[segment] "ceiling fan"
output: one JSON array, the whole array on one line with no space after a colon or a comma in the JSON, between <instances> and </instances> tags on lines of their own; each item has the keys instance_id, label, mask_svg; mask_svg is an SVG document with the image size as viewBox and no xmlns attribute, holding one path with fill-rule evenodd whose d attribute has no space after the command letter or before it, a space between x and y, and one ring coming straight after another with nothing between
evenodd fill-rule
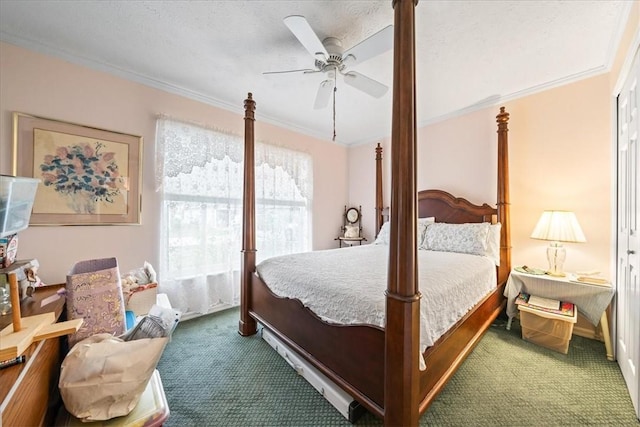
<instances>
[{"instance_id":1,"label":"ceiling fan","mask_svg":"<svg viewBox=\"0 0 640 427\"><path fill-rule=\"evenodd\" d=\"M341 40L334 37L328 37L321 41L309 24L305 17L297 15L284 17L284 23L304 47L315 59L314 68L266 72L262 74L275 74L300 72L305 73L326 73L326 79L321 82L317 92L314 106L315 110L327 107L332 92L334 96L334 111L335 109L335 97L337 74L342 75L345 83L374 97L381 98L388 90L387 86L356 71L350 70L348 68L392 49L393 45L393 28L391 24L347 50L343 49Z\"/></svg>"}]
</instances>

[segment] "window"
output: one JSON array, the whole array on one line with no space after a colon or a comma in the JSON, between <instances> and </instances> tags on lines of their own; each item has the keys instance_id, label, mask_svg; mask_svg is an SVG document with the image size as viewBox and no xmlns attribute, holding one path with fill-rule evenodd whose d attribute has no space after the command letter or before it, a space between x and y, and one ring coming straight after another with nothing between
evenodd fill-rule
<instances>
[{"instance_id":1,"label":"window","mask_svg":"<svg viewBox=\"0 0 640 427\"><path fill-rule=\"evenodd\" d=\"M169 295L173 304L185 313L206 313L238 303L239 293L239 273L241 257L243 174L243 142L241 138L227 133L167 119L160 119L158 123L157 142L157 178L162 194L160 266L160 285ZM272 256L311 250L311 239L312 161L308 154L259 142L256 147L256 244L258 261Z\"/></svg>"}]
</instances>

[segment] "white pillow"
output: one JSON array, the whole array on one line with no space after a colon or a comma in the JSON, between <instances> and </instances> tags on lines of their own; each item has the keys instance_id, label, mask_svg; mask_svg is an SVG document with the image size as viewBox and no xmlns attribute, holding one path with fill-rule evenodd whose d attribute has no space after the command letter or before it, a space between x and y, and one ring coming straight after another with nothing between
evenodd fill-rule
<instances>
[{"instance_id":1,"label":"white pillow","mask_svg":"<svg viewBox=\"0 0 640 427\"><path fill-rule=\"evenodd\" d=\"M437 251L465 253L477 255L486 256L490 223L467 223L463 224L433 223L427 227L421 249Z\"/></svg>"},{"instance_id":2,"label":"white pillow","mask_svg":"<svg viewBox=\"0 0 640 427\"><path fill-rule=\"evenodd\" d=\"M375 244L382 244L387 245L389 244L390 234L390 223L391 222L387 221L382 226L374 243Z\"/></svg>"},{"instance_id":3,"label":"white pillow","mask_svg":"<svg viewBox=\"0 0 640 427\"><path fill-rule=\"evenodd\" d=\"M435 222L435 217L428 217L426 218L419 218L417 226L417 241L418 247L422 244L427 226ZM388 221L383 224L383 225L374 244L384 244L388 245L390 241L390 222Z\"/></svg>"},{"instance_id":4,"label":"white pillow","mask_svg":"<svg viewBox=\"0 0 640 427\"><path fill-rule=\"evenodd\" d=\"M423 245L424 239L428 225L435 223L435 217L428 217L424 218L418 218L417 235L417 243L419 249Z\"/></svg>"},{"instance_id":5,"label":"white pillow","mask_svg":"<svg viewBox=\"0 0 640 427\"><path fill-rule=\"evenodd\" d=\"M500 250L501 228L501 224L499 223L489 225L487 240L487 247L485 255L489 257L494 260L496 266L500 266Z\"/></svg>"}]
</instances>

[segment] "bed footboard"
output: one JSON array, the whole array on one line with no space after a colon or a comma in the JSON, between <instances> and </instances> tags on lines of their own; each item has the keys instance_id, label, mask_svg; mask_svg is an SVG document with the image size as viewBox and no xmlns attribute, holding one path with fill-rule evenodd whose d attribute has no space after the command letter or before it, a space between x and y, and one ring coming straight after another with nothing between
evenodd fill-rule
<instances>
[{"instance_id":1,"label":"bed footboard","mask_svg":"<svg viewBox=\"0 0 640 427\"><path fill-rule=\"evenodd\" d=\"M333 325L322 320L297 300L279 297L272 293L257 275L253 274L251 278L251 303L250 315L339 386L375 415L383 417L384 387L384 329L371 325Z\"/></svg>"},{"instance_id":2,"label":"bed footboard","mask_svg":"<svg viewBox=\"0 0 640 427\"><path fill-rule=\"evenodd\" d=\"M459 367L479 342L493 322L504 309L506 302L503 294L506 283L502 283L480 303L446 333L431 347L426 350L423 354L427 368L421 373L420 384L420 414L424 413Z\"/></svg>"},{"instance_id":3,"label":"bed footboard","mask_svg":"<svg viewBox=\"0 0 640 427\"><path fill-rule=\"evenodd\" d=\"M253 273L251 291L252 307L249 312L251 316L355 399L376 416L383 418L384 386L382 379L384 370L384 329L371 325L333 325L322 320L298 300L280 297L271 292L259 276ZM503 311L505 304L503 295L505 283L502 283L423 354L427 369L420 372L420 414L424 413L459 367L474 348L499 314Z\"/></svg>"}]
</instances>

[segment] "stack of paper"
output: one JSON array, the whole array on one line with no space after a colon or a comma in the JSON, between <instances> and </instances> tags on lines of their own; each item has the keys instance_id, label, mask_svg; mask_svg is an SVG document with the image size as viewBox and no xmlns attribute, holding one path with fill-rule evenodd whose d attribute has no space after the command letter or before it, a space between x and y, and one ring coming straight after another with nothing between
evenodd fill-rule
<instances>
[{"instance_id":1,"label":"stack of paper","mask_svg":"<svg viewBox=\"0 0 640 427\"><path fill-rule=\"evenodd\" d=\"M540 307L554 310L558 310L560 307L560 301L552 299L531 295L528 302L531 305L539 306Z\"/></svg>"}]
</instances>

